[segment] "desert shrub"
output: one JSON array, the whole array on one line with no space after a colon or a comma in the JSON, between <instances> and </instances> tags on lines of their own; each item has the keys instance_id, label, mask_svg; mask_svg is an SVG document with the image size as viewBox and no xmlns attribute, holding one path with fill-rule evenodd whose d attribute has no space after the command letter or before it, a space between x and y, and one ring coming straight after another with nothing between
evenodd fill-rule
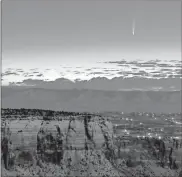
<instances>
[{"instance_id":1,"label":"desert shrub","mask_svg":"<svg viewBox=\"0 0 182 177\"><path fill-rule=\"evenodd\" d=\"M179 173L179 176L177 177L182 177L182 169Z\"/></svg>"},{"instance_id":2,"label":"desert shrub","mask_svg":"<svg viewBox=\"0 0 182 177\"><path fill-rule=\"evenodd\" d=\"M134 167L135 165L130 156L126 161L127 168L128 167Z\"/></svg>"},{"instance_id":3,"label":"desert shrub","mask_svg":"<svg viewBox=\"0 0 182 177\"><path fill-rule=\"evenodd\" d=\"M33 155L31 152L27 151L21 151L18 155L17 160L16 158L17 163L22 165L27 164L32 164L34 160Z\"/></svg>"},{"instance_id":4,"label":"desert shrub","mask_svg":"<svg viewBox=\"0 0 182 177\"><path fill-rule=\"evenodd\" d=\"M16 155L12 152L10 152L9 155L9 167L13 167L15 163L15 161Z\"/></svg>"}]
</instances>

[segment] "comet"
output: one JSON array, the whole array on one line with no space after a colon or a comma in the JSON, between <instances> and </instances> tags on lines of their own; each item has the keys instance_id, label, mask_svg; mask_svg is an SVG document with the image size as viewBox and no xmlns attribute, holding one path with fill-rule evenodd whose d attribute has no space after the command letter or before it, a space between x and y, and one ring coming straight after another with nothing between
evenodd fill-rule
<instances>
[{"instance_id":1,"label":"comet","mask_svg":"<svg viewBox=\"0 0 182 177\"><path fill-rule=\"evenodd\" d=\"M135 35L135 20L133 20L132 27L132 34Z\"/></svg>"}]
</instances>

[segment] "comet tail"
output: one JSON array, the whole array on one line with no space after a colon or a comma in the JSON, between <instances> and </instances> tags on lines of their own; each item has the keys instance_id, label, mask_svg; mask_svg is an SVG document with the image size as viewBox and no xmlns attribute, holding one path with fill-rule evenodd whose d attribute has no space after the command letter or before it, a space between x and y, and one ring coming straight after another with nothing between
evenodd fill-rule
<instances>
[{"instance_id":1,"label":"comet tail","mask_svg":"<svg viewBox=\"0 0 182 177\"><path fill-rule=\"evenodd\" d=\"M132 33L134 36L135 32L135 21L133 19L132 29Z\"/></svg>"}]
</instances>

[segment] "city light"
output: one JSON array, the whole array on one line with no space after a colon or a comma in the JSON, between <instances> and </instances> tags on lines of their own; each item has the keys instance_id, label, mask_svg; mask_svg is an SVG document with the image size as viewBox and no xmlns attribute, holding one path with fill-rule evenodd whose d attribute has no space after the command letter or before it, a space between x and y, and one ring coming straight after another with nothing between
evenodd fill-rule
<instances>
[{"instance_id":1,"label":"city light","mask_svg":"<svg viewBox=\"0 0 182 177\"><path fill-rule=\"evenodd\" d=\"M181 122L177 122L177 121L174 123L178 124L182 124Z\"/></svg>"}]
</instances>

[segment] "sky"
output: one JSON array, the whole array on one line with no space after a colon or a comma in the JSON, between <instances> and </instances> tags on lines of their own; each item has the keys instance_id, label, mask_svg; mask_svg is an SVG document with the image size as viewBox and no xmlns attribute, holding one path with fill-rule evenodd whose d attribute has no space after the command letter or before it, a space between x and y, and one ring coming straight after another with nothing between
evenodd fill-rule
<instances>
[{"instance_id":1,"label":"sky","mask_svg":"<svg viewBox=\"0 0 182 177\"><path fill-rule=\"evenodd\" d=\"M55 65L55 66L67 63L77 64L84 63L88 65L93 62L114 61L123 59L130 60L135 60L139 59L146 60L152 60L156 59L165 60L181 60L181 2L177 1L109 1L100 0L96 1L86 0L77 0L45 1L41 0L37 1L27 0L3 1L2 22L2 53L3 67L8 67L19 66L24 68L27 66L37 67ZM135 34L133 35L133 27L135 25Z\"/></svg>"}]
</instances>

